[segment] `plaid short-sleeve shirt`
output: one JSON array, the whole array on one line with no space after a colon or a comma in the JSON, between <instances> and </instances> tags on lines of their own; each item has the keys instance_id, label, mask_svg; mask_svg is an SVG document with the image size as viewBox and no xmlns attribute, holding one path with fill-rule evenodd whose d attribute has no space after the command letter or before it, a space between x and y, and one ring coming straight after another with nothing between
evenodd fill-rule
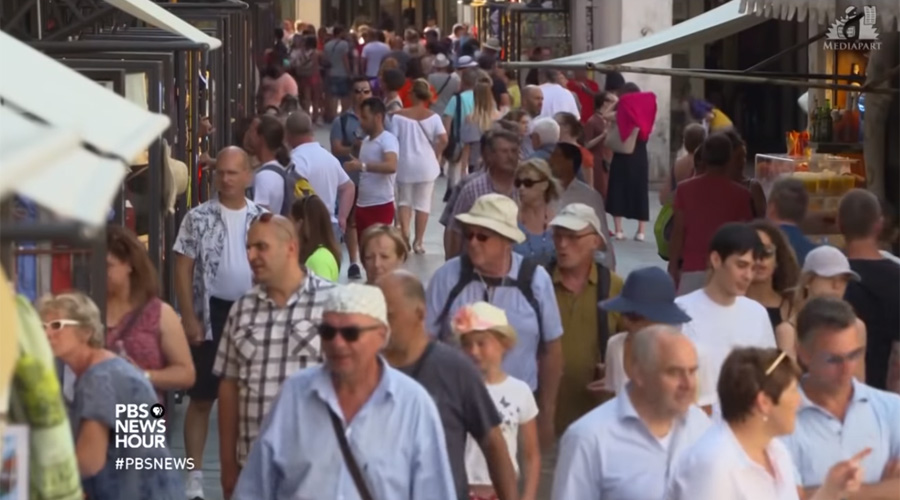
<instances>
[{"instance_id":1,"label":"plaid short-sleeve shirt","mask_svg":"<svg viewBox=\"0 0 900 500\"><path fill-rule=\"evenodd\" d=\"M238 463L244 464L252 444L258 436L262 422L287 378L302 369L320 364L323 359L317 327L322 317L325 297L336 285L308 271L303 284L288 300L285 306L281 307L271 300L263 286L256 286L234 304L229 314L219 346L213 372L221 377L238 381L238 412L239 432L237 448Z\"/></svg>"}]
</instances>

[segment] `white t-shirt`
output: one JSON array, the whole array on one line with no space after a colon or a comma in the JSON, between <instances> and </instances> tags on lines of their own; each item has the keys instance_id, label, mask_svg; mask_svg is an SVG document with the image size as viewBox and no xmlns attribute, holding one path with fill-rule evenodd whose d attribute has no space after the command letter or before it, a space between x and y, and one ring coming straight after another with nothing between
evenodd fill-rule
<instances>
[{"instance_id":1,"label":"white t-shirt","mask_svg":"<svg viewBox=\"0 0 900 500\"><path fill-rule=\"evenodd\" d=\"M232 210L220 205L220 212L226 227L226 237L225 244L216 275L209 286L211 296L225 300L234 301L243 296L252 286L252 275L246 251L246 241L247 207L237 210Z\"/></svg>"},{"instance_id":2,"label":"white t-shirt","mask_svg":"<svg viewBox=\"0 0 900 500\"><path fill-rule=\"evenodd\" d=\"M366 70L365 75L370 78L374 78L378 76L379 69L385 56L391 52L391 48L386 43L378 41L374 41L366 44L362 51L362 56L366 62Z\"/></svg>"},{"instance_id":3,"label":"white t-shirt","mask_svg":"<svg viewBox=\"0 0 900 500\"><path fill-rule=\"evenodd\" d=\"M260 205L267 207L269 211L276 214L281 213L284 195L284 177L276 172L269 170L261 170L266 166L273 163L277 168L284 169L277 161L274 161L261 165L254 176L254 202Z\"/></svg>"},{"instance_id":4,"label":"white t-shirt","mask_svg":"<svg viewBox=\"0 0 900 500\"><path fill-rule=\"evenodd\" d=\"M337 191L339 186L351 181L339 160L317 142L311 142L300 145L291 151L291 159L295 166L296 172L302 177L308 180L310 185L315 193L325 204L330 210L333 224L337 222L336 212L337 208Z\"/></svg>"},{"instance_id":5,"label":"white t-shirt","mask_svg":"<svg viewBox=\"0 0 900 500\"><path fill-rule=\"evenodd\" d=\"M396 136L399 143L399 148L396 182L404 183L432 182L440 175L440 167L433 146L441 135L446 133L441 117L437 113L419 122L401 115L394 115L391 121L391 132Z\"/></svg>"},{"instance_id":6,"label":"white t-shirt","mask_svg":"<svg viewBox=\"0 0 900 500\"><path fill-rule=\"evenodd\" d=\"M357 202L357 207L366 207L386 204L394 201L394 182L396 174L385 174L369 172L360 172L359 191ZM360 150L359 161L367 164L384 162L385 154L392 153L399 154L399 143L396 136L385 130L375 138L367 137L363 140Z\"/></svg>"},{"instance_id":7,"label":"white t-shirt","mask_svg":"<svg viewBox=\"0 0 900 500\"><path fill-rule=\"evenodd\" d=\"M517 454L519 426L534 419L538 413L538 409L533 393L527 383L508 375L505 380L497 384L488 384L487 388L501 417L501 430L516 472L519 473ZM470 435L467 439L465 454L466 471L470 485L488 485L492 484L485 458L478 444Z\"/></svg>"},{"instance_id":8,"label":"white t-shirt","mask_svg":"<svg viewBox=\"0 0 900 500\"><path fill-rule=\"evenodd\" d=\"M553 118L556 113L563 112L567 112L572 114L577 117L580 117L580 112L575 98L571 92L567 89L558 84L552 83L547 83L540 85L543 95L543 102L540 117L548 117Z\"/></svg>"},{"instance_id":9,"label":"white t-shirt","mask_svg":"<svg viewBox=\"0 0 900 500\"><path fill-rule=\"evenodd\" d=\"M745 297L738 297L731 306L723 306L711 301L704 288L677 298L676 302L693 320L683 326L682 330L694 343L698 350L704 352L708 368L699 372L700 393L699 404L703 406L712 405L718 401L716 388L722 364L734 348L741 347L776 348L774 332L764 307L757 302Z\"/></svg>"}]
</instances>

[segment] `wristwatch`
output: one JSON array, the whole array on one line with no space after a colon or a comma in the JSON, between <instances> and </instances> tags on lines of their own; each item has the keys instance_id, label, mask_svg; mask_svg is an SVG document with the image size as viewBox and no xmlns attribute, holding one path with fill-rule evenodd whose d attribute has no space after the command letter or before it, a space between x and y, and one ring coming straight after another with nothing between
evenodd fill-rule
<instances>
[{"instance_id":1,"label":"wristwatch","mask_svg":"<svg viewBox=\"0 0 900 500\"><path fill-rule=\"evenodd\" d=\"M362 172L366 172L367 170L367 164L365 163L361 163L361 170Z\"/></svg>"}]
</instances>

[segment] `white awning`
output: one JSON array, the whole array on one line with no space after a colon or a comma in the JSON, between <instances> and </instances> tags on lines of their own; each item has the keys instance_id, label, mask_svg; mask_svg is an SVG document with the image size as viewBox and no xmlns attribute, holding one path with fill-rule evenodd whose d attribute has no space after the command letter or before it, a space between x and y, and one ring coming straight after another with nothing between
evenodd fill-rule
<instances>
[{"instance_id":1,"label":"white awning","mask_svg":"<svg viewBox=\"0 0 900 500\"><path fill-rule=\"evenodd\" d=\"M851 0L740 0L741 6L741 12L754 12L758 15L766 17L787 20L796 19L799 23L808 19L812 24L821 25L829 25L845 15L847 7L852 6L859 8L866 6L873 6L876 10L875 20L880 30L895 31L900 17L900 3L896 0L869 0L865 1Z\"/></svg>"},{"instance_id":2,"label":"white awning","mask_svg":"<svg viewBox=\"0 0 900 500\"><path fill-rule=\"evenodd\" d=\"M95 82L0 31L0 53L7 66L28 68L28 73L12 72L0 78L0 166L0 196L16 193L32 200L62 216L93 225L104 224L113 198L127 172L126 163L148 147L170 124L166 116L145 111ZM85 144L100 152L94 154Z\"/></svg>"},{"instance_id":3,"label":"white awning","mask_svg":"<svg viewBox=\"0 0 900 500\"><path fill-rule=\"evenodd\" d=\"M208 45L210 50L217 50L222 44L220 40L210 36L157 4L151 0L104 0L109 4L145 22L150 25L184 37L191 41Z\"/></svg>"},{"instance_id":4,"label":"white awning","mask_svg":"<svg viewBox=\"0 0 900 500\"><path fill-rule=\"evenodd\" d=\"M0 51L4 66L28 68L28 72L7 72L0 80L0 98L14 107L43 121L61 129L74 131L85 141L102 152L114 155L128 161L134 158L170 126L168 117L143 110L95 82L8 35L0 31Z\"/></svg>"},{"instance_id":5,"label":"white awning","mask_svg":"<svg viewBox=\"0 0 900 500\"><path fill-rule=\"evenodd\" d=\"M671 54L694 45L710 43L732 35L764 22L767 19L740 12L741 0L733 0L726 4L674 25L669 28L642 38L593 51L556 59L547 63L580 63L611 64L640 61Z\"/></svg>"},{"instance_id":6,"label":"white awning","mask_svg":"<svg viewBox=\"0 0 900 500\"><path fill-rule=\"evenodd\" d=\"M94 226L103 224L107 219L111 203L127 172L125 165L118 159L103 158L85 149L77 133L37 122L3 105L0 109L0 163L3 167L0 171L0 197L13 193L23 196L61 216Z\"/></svg>"}]
</instances>

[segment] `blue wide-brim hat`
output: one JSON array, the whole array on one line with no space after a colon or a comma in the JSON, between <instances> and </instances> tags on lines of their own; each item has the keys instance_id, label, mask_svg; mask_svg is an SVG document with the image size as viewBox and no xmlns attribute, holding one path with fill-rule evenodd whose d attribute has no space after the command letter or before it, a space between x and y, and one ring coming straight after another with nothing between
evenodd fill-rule
<instances>
[{"instance_id":1,"label":"blue wide-brim hat","mask_svg":"<svg viewBox=\"0 0 900 500\"><path fill-rule=\"evenodd\" d=\"M675 303L676 293L674 281L665 271L657 267L649 267L636 270L630 273L625 282L620 295L601 302L599 306L608 311L638 315L652 322L671 325L677 325L691 322L691 317L687 314Z\"/></svg>"}]
</instances>

